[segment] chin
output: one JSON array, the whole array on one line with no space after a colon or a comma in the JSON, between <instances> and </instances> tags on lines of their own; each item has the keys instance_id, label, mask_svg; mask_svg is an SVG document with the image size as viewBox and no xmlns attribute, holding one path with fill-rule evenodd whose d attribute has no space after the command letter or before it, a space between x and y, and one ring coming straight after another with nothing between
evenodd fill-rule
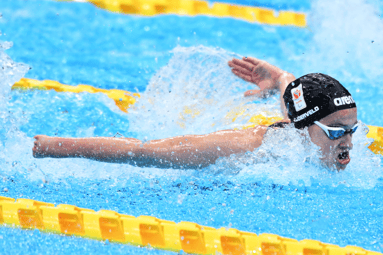
<instances>
[{"instance_id":1,"label":"chin","mask_svg":"<svg viewBox=\"0 0 383 255\"><path fill-rule=\"evenodd\" d=\"M336 170L341 171L345 170L347 166L348 165L341 165L337 164L334 166Z\"/></svg>"},{"instance_id":2,"label":"chin","mask_svg":"<svg viewBox=\"0 0 383 255\"><path fill-rule=\"evenodd\" d=\"M336 159L334 163L334 161L332 162L323 162L323 166L327 168L328 170L333 171L337 171L339 172L345 170L347 166L347 164L340 164Z\"/></svg>"}]
</instances>

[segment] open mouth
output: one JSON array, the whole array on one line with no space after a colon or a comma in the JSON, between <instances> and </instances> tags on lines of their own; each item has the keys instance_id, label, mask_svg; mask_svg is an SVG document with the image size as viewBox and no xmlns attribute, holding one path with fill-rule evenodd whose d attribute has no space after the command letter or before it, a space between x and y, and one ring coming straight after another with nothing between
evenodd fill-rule
<instances>
[{"instance_id":1,"label":"open mouth","mask_svg":"<svg viewBox=\"0 0 383 255\"><path fill-rule=\"evenodd\" d=\"M339 153L337 159L337 160L340 164L345 165L349 163L350 161L349 151L344 151L346 152Z\"/></svg>"}]
</instances>

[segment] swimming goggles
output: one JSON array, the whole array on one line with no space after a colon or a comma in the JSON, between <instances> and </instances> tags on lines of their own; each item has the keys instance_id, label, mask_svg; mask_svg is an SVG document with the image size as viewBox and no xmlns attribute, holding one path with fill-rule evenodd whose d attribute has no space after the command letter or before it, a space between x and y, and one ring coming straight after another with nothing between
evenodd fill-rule
<instances>
[{"instance_id":1,"label":"swimming goggles","mask_svg":"<svg viewBox=\"0 0 383 255\"><path fill-rule=\"evenodd\" d=\"M333 140L338 139L345 135L349 133L351 134L355 133L359 125L359 122L354 125L351 129L346 129L339 127L329 127L317 121L314 121L314 123L320 127L327 135L329 138L329 139Z\"/></svg>"}]
</instances>

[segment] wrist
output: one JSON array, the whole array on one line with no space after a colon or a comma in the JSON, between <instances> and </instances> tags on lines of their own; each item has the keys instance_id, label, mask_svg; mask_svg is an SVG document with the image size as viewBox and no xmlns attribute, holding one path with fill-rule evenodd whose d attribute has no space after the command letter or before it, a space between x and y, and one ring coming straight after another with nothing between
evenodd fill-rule
<instances>
[{"instance_id":1,"label":"wrist","mask_svg":"<svg viewBox=\"0 0 383 255\"><path fill-rule=\"evenodd\" d=\"M278 79L278 86L281 93L284 93L285 90L290 83L296 79L294 75L285 71L283 71L280 75Z\"/></svg>"}]
</instances>

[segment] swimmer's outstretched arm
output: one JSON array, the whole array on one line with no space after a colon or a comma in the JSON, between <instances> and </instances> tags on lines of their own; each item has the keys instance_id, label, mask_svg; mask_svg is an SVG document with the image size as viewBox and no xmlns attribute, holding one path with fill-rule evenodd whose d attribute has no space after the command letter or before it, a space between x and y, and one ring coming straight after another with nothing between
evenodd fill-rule
<instances>
[{"instance_id":1,"label":"swimmer's outstretched arm","mask_svg":"<svg viewBox=\"0 0 383 255\"><path fill-rule=\"evenodd\" d=\"M99 161L115 163L126 163L137 166L144 167L175 168L202 168L214 163L219 158L254 150L262 144L263 137L266 132L267 127L263 126L258 126L254 128L242 130L226 130L204 135L188 135L156 140L152 140L144 143L137 139L131 138L108 138L104 137L82 138L68 138L52 137L41 135L35 136L33 152L33 156L37 158L51 157L54 158L85 158Z\"/></svg>"},{"instance_id":2,"label":"swimmer's outstretched arm","mask_svg":"<svg viewBox=\"0 0 383 255\"><path fill-rule=\"evenodd\" d=\"M281 108L283 116L287 119L287 111L283 99L283 95L288 84L296 79L293 74L287 72L277 67L272 65L265 61L250 57L244 57L241 59L234 59L228 62L229 66L232 67L232 72L239 77L249 82L256 84L261 90L250 90L245 92L245 96L253 96L264 97L268 95L273 93L273 91L280 91L281 95Z\"/></svg>"}]
</instances>

